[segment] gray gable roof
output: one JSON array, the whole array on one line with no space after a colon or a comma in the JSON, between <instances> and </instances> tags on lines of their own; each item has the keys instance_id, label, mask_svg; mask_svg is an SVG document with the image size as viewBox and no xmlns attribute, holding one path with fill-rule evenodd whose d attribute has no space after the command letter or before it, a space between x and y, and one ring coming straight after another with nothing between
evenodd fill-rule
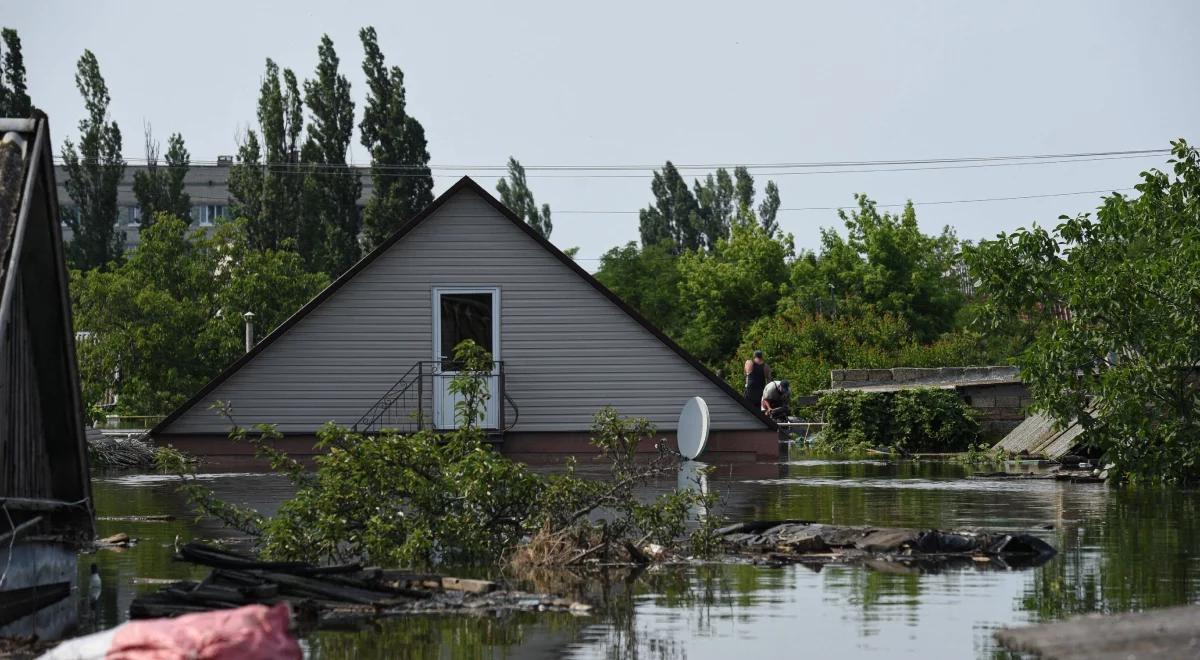
<instances>
[{"instance_id":1,"label":"gray gable roof","mask_svg":"<svg viewBox=\"0 0 1200 660\"><path fill-rule=\"evenodd\" d=\"M245 354L225 369L186 403L170 414L151 431L156 434L166 432L169 426L186 412L201 402L219 386L355 277L444 206L447 201L468 192L478 196L516 227L650 333L722 392L737 402L737 406L751 413L764 428L772 428L772 424L727 384L599 282L570 258L537 233L492 195L467 176L457 182L402 228L378 246Z\"/></svg>"}]
</instances>

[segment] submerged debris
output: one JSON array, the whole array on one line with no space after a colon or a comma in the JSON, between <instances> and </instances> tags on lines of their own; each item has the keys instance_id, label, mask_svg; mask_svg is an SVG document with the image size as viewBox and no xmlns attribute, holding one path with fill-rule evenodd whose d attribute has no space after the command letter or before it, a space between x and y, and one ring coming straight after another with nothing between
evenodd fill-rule
<instances>
[{"instance_id":1,"label":"submerged debris","mask_svg":"<svg viewBox=\"0 0 1200 660\"><path fill-rule=\"evenodd\" d=\"M783 563L865 562L874 566L879 560L917 564L934 564L952 562L968 562L978 565L986 564L1001 568L1026 567L1040 565L1056 554L1056 549L1033 535L975 530L951 531L861 526L838 526L798 521L763 521L736 524L717 531L731 551Z\"/></svg>"},{"instance_id":2,"label":"submerged debris","mask_svg":"<svg viewBox=\"0 0 1200 660\"><path fill-rule=\"evenodd\" d=\"M357 564L320 566L299 562L267 562L202 544L190 543L181 547L178 559L212 567L212 572L201 582L183 581L170 584L156 592L138 596L130 605L130 617L134 619L168 617L189 613L236 607L252 603L271 604L286 601L290 603L301 625L319 628L341 627L379 616L452 611L485 614L513 611L557 611L586 614L591 606L550 595L508 590L496 582L417 573L411 571L361 567Z\"/></svg>"},{"instance_id":3,"label":"submerged debris","mask_svg":"<svg viewBox=\"0 0 1200 660\"><path fill-rule=\"evenodd\" d=\"M122 437L106 436L94 430L88 430L87 446L90 462L93 467L108 468L149 468L154 466L155 456L155 448L147 442L135 437Z\"/></svg>"}]
</instances>

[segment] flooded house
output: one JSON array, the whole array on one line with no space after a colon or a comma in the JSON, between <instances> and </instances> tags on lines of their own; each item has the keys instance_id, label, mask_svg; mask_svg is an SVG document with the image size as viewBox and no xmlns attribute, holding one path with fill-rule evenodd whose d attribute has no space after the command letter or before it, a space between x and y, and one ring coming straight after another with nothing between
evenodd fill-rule
<instances>
[{"instance_id":1,"label":"flooded house","mask_svg":"<svg viewBox=\"0 0 1200 660\"><path fill-rule=\"evenodd\" d=\"M588 435L594 413L610 405L624 415L648 418L665 438L672 439L682 405L694 395L705 399L711 417L708 453L729 461L777 457L780 448L772 424L733 389L472 180L464 177L151 430L155 440L198 455L233 457L253 450L226 438L232 425L274 424L284 436L280 447L294 454L312 453L316 430L329 421L364 432L454 428L456 401L448 386L456 373L451 351L467 338L489 350L494 360L482 425L504 453L520 457L595 453ZM227 406L228 417L213 410L216 403Z\"/></svg>"},{"instance_id":2,"label":"flooded house","mask_svg":"<svg viewBox=\"0 0 1200 660\"><path fill-rule=\"evenodd\" d=\"M76 583L78 549L94 539L94 520L79 383L76 369L66 267L60 228L50 139L45 119L0 119L0 438L0 637L56 638L74 626L77 605L70 596Z\"/></svg>"}]
</instances>

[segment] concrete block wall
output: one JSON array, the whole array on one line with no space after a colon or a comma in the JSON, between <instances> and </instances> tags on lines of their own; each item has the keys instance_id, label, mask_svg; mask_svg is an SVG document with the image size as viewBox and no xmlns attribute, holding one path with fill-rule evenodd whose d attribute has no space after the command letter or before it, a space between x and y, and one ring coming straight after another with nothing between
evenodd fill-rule
<instances>
[{"instance_id":1,"label":"concrete block wall","mask_svg":"<svg viewBox=\"0 0 1200 660\"><path fill-rule=\"evenodd\" d=\"M982 366L974 367L899 368L883 369L839 369L831 371L831 389L853 388L904 383L916 387L926 384L934 385L988 381L1020 381L1019 370L1014 366Z\"/></svg>"},{"instance_id":2,"label":"concrete block wall","mask_svg":"<svg viewBox=\"0 0 1200 660\"><path fill-rule=\"evenodd\" d=\"M1020 379L1018 367L1010 366L986 366L978 367L904 368L880 369L844 369L831 371L831 389L870 388L889 391L920 387L954 388L966 402L979 413L979 420L986 436L1006 434L1026 418L1031 399L1028 389Z\"/></svg>"},{"instance_id":3,"label":"concrete block wall","mask_svg":"<svg viewBox=\"0 0 1200 660\"><path fill-rule=\"evenodd\" d=\"M967 403L980 414L979 420L986 434L1006 434L1022 422L1028 415L1028 408L1032 400L1027 388L1022 382L1011 383L968 385L959 386L955 388Z\"/></svg>"}]
</instances>

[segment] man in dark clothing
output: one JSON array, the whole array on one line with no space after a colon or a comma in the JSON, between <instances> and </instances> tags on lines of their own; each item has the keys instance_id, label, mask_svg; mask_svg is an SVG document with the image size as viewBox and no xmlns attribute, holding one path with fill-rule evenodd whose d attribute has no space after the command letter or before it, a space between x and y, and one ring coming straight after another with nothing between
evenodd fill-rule
<instances>
[{"instance_id":1,"label":"man in dark clothing","mask_svg":"<svg viewBox=\"0 0 1200 660\"><path fill-rule=\"evenodd\" d=\"M764 388L771 379L771 369L765 362L762 350L755 350L751 359L746 361L744 369L745 375L745 399L752 405L760 405Z\"/></svg>"}]
</instances>

